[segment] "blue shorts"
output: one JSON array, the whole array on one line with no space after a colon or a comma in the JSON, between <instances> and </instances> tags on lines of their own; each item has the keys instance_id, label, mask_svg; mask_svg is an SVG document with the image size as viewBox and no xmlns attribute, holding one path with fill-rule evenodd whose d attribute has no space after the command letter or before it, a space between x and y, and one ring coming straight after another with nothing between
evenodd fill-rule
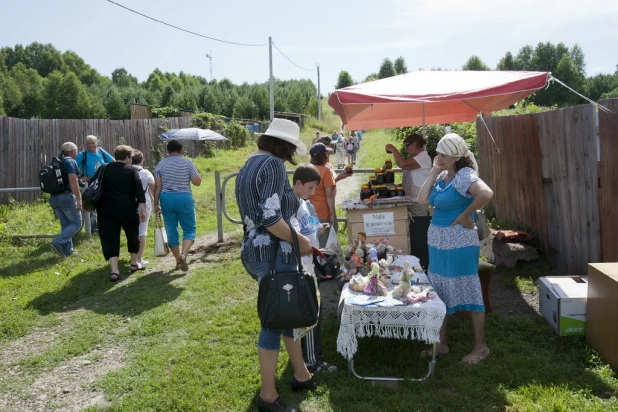
<instances>
[{"instance_id":1,"label":"blue shorts","mask_svg":"<svg viewBox=\"0 0 618 412\"><path fill-rule=\"evenodd\" d=\"M293 330L270 330L262 327L259 336L257 344L259 348L272 351L280 351L280 341L281 335L288 337L293 338ZM270 272L270 261L262 262L246 262L242 261L243 265L247 271L259 284L264 277ZM291 271L297 269L297 265L292 263L286 264L281 261L281 254L278 252L275 267L276 271Z\"/></svg>"}]
</instances>

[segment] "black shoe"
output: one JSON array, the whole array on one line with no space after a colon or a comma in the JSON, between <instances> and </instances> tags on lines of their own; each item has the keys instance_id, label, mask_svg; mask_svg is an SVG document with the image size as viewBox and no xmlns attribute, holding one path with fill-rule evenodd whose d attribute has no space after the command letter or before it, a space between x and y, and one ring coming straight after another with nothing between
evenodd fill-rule
<instances>
[{"instance_id":1,"label":"black shoe","mask_svg":"<svg viewBox=\"0 0 618 412\"><path fill-rule=\"evenodd\" d=\"M259 411L290 412L300 412L300 409L295 406L288 406L279 396L275 401L271 403L266 402L261 398L259 393L255 400L256 405Z\"/></svg>"},{"instance_id":2,"label":"black shoe","mask_svg":"<svg viewBox=\"0 0 618 412\"><path fill-rule=\"evenodd\" d=\"M300 391L302 390L313 391L317 390L316 382L315 381L315 375L314 375L308 380L302 382L298 381L294 376L291 381L291 386L293 391Z\"/></svg>"}]
</instances>

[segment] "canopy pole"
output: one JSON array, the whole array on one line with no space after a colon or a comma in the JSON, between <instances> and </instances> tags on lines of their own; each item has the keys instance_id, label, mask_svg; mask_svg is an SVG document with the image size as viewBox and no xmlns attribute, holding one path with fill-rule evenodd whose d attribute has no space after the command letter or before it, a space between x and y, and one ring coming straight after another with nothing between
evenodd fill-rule
<instances>
[{"instance_id":1,"label":"canopy pole","mask_svg":"<svg viewBox=\"0 0 618 412\"><path fill-rule=\"evenodd\" d=\"M424 103L425 102L421 103L422 113L422 123L423 137L426 142L427 140L426 129L425 118L425 114Z\"/></svg>"}]
</instances>

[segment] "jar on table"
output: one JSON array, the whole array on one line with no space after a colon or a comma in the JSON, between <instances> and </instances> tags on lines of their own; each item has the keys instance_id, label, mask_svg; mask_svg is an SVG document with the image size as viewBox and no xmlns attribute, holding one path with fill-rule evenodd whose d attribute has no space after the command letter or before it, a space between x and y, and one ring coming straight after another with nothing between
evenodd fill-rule
<instances>
[{"instance_id":1,"label":"jar on table","mask_svg":"<svg viewBox=\"0 0 618 412\"><path fill-rule=\"evenodd\" d=\"M392 161L391 159L386 159L384 165L383 170L386 171L393 168Z\"/></svg>"},{"instance_id":2,"label":"jar on table","mask_svg":"<svg viewBox=\"0 0 618 412\"><path fill-rule=\"evenodd\" d=\"M398 196L405 196L405 191L402 185L397 185L397 190Z\"/></svg>"},{"instance_id":3,"label":"jar on table","mask_svg":"<svg viewBox=\"0 0 618 412\"><path fill-rule=\"evenodd\" d=\"M389 186L387 186L387 188L389 191L389 197L394 197L398 196L397 186L393 185Z\"/></svg>"},{"instance_id":4,"label":"jar on table","mask_svg":"<svg viewBox=\"0 0 618 412\"><path fill-rule=\"evenodd\" d=\"M395 177L393 170L392 169L387 169L384 173L384 179L386 184L393 183L394 183Z\"/></svg>"},{"instance_id":5,"label":"jar on table","mask_svg":"<svg viewBox=\"0 0 618 412\"><path fill-rule=\"evenodd\" d=\"M373 187L373 191L376 192L379 198L384 198L388 197L389 192L384 184L380 184Z\"/></svg>"},{"instance_id":6,"label":"jar on table","mask_svg":"<svg viewBox=\"0 0 618 412\"><path fill-rule=\"evenodd\" d=\"M386 183L385 182L384 173L383 172L379 172L377 173L376 174L376 180L378 185L382 185Z\"/></svg>"},{"instance_id":7,"label":"jar on table","mask_svg":"<svg viewBox=\"0 0 618 412\"><path fill-rule=\"evenodd\" d=\"M372 194L372 190L370 189L368 184L362 184L361 187L360 196L360 200L370 199L368 198L370 198Z\"/></svg>"},{"instance_id":8,"label":"jar on table","mask_svg":"<svg viewBox=\"0 0 618 412\"><path fill-rule=\"evenodd\" d=\"M376 177L375 175L371 175L369 181L369 185L372 187L378 184L377 181Z\"/></svg>"}]
</instances>

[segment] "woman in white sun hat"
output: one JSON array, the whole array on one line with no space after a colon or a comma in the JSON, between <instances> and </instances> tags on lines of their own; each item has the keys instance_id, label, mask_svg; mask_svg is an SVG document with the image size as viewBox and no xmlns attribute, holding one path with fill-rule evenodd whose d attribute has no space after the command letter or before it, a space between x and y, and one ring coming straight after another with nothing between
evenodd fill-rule
<instances>
[{"instance_id":1,"label":"woman in white sun hat","mask_svg":"<svg viewBox=\"0 0 618 412\"><path fill-rule=\"evenodd\" d=\"M257 143L259 150L250 156L245 164L240 170L236 180L235 194L243 224L244 233L241 249L241 260L248 273L259 283L270 270L270 263L275 242L277 238L281 240L275 267L276 271L291 271L297 268L296 258L290 244L293 240L290 225L298 227L295 216L300 202L289 183L286 173L285 162L296 165L294 158L296 153L305 154L307 150L306 145L299 140L299 126L291 121L280 119L273 119L267 131L259 136ZM303 359L300 340L294 340L292 330L270 330L262 328L257 342L262 384L261 390L255 401L258 409L269 411L297 411L297 407L289 406L279 397L275 384L275 379L281 334L294 370L291 386L293 390L315 390L315 382ZM297 233L301 257L313 254L311 244L307 237Z\"/></svg>"},{"instance_id":2,"label":"woman in white sun hat","mask_svg":"<svg viewBox=\"0 0 618 412\"><path fill-rule=\"evenodd\" d=\"M437 147L438 154L435 158L429 176L421 188L418 198L418 203L423 204L429 203L435 207L428 233L429 259L428 278L440 297L445 303L449 315L461 310L469 312L474 336L474 345L471 352L462 358L461 363L465 365L473 365L487 358L491 352L485 342L484 328L485 320L485 310L478 273L479 252L480 250L477 229L472 218L474 212L487 204L493 198L493 192L477 175L478 166L465 141L456 133L449 133L440 140ZM447 337L447 317L445 317L441 328L438 354L445 355L449 352ZM423 351L423 355L428 355L429 351Z\"/></svg>"}]
</instances>

